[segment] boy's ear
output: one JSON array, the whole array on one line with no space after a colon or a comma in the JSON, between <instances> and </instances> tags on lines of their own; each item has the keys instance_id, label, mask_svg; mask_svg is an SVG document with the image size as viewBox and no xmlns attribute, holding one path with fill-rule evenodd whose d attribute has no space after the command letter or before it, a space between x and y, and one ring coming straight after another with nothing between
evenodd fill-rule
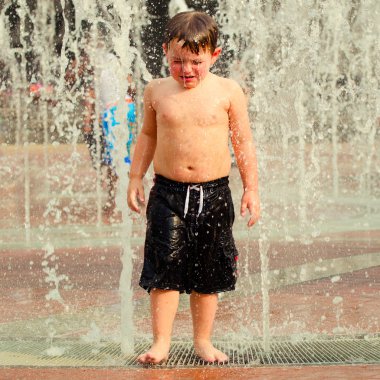
<instances>
[{"instance_id":1,"label":"boy's ear","mask_svg":"<svg viewBox=\"0 0 380 380\"><path fill-rule=\"evenodd\" d=\"M162 46L163 50L165 54L166 55L168 51L168 48L166 43L163 43Z\"/></svg>"},{"instance_id":2,"label":"boy's ear","mask_svg":"<svg viewBox=\"0 0 380 380\"><path fill-rule=\"evenodd\" d=\"M212 54L212 63L215 63L218 58L220 55L222 51L222 48L221 47L217 47Z\"/></svg>"}]
</instances>

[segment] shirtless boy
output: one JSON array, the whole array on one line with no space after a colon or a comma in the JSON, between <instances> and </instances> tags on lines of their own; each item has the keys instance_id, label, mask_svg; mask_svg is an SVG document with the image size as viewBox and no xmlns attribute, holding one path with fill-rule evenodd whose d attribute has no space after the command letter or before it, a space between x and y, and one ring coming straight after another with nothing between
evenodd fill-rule
<instances>
[{"instance_id":1,"label":"shirtless boy","mask_svg":"<svg viewBox=\"0 0 380 380\"><path fill-rule=\"evenodd\" d=\"M218 293L233 290L236 282L236 268L237 252L232 234L234 211L228 181L231 163L228 141L230 135L243 185L240 213L243 217L249 209L250 216L248 226L254 225L259 217L259 204L256 153L250 129L245 96L240 86L232 80L219 77L209 71L222 51L217 45L218 28L214 20L205 13L189 11L177 14L168 22L165 41L163 47L170 69L170 76L163 79L155 79L147 85L144 94L144 122L135 147L130 173L128 193L128 204L132 211L140 212L145 202L143 178L152 160L155 174L155 182L150 194L146 210L147 226L143 269L139 284L150 293L153 336L154 340L150 349L137 358L142 363L160 363L168 358L173 323L178 305L179 293L189 292L193 327L194 348L197 355L207 362L224 362L228 360L227 355L215 348L211 341L213 323L217 309Z\"/></svg>"}]
</instances>

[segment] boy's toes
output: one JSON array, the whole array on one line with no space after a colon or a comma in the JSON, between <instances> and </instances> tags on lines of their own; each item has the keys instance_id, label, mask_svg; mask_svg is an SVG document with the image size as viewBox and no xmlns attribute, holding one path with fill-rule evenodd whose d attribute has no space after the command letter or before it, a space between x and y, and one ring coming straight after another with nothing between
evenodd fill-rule
<instances>
[{"instance_id":1,"label":"boy's toes","mask_svg":"<svg viewBox=\"0 0 380 380\"><path fill-rule=\"evenodd\" d=\"M137 361L142 364L148 363L148 362L150 359L150 357L148 353L144 353L146 354L141 354L143 355L138 356Z\"/></svg>"},{"instance_id":2,"label":"boy's toes","mask_svg":"<svg viewBox=\"0 0 380 380\"><path fill-rule=\"evenodd\" d=\"M143 354L139 356L137 360L141 363L144 364L155 364L156 360L156 358L148 352L148 353Z\"/></svg>"},{"instance_id":3,"label":"boy's toes","mask_svg":"<svg viewBox=\"0 0 380 380\"><path fill-rule=\"evenodd\" d=\"M142 364L160 364L164 363L168 360L168 356L161 357L163 356L159 355L156 355L152 353L148 352L141 355L137 358L137 361Z\"/></svg>"},{"instance_id":4,"label":"boy's toes","mask_svg":"<svg viewBox=\"0 0 380 380\"><path fill-rule=\"evenodd\" d=\"M216 361L216 357L215 359L214 355L209 355L205 354L199 357L206 362L213 363Z\"/></svg>"},{"instance_id":5,"label":"boy's toes","mask_svg":"<svg viewBox=\"0 0 380 380\"><path fill-rule=\"evenodd\" d=\"M203 360L210 363L224 363L228 361L228 356L213 346L210 341L197 341L199 342L195 342L194 346L196 354Z\"/></svg>"},{"instance_id":6,"label":"boy's toes","mask_svg":"<svg viewBox=\"0 0 380 380\"><path fill-rule=\"evenodd\" d=\"M217 351L215 354L215 362L220 363L226 363L229 359L227 355L222 352L218 350Z\"/></svg>"}]
</instances>

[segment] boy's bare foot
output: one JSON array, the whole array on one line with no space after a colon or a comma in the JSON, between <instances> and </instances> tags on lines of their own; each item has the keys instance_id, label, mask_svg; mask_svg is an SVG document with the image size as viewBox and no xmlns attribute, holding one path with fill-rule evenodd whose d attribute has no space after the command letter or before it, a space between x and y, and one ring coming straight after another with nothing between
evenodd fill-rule
<instances>
[{"instance_id":1,"label":"boy's bare foot","mask_svg":"<svg viewBox=\"0 0 380 380\"><path fill-rule=\"evenodd\" d=\"M138 362L142 363L143 364L160 364L167 361L169 352L170 344L163 342L155 342L148 351L142 354L137 358Z\"/></svg>"},{"instance_id":2,"label":"boy's bare foot","mask_svg":"<svg viewBox=\"0 0 380 380\"><path fill-rule=\"evenodd\" d=\"M228 361L228 356L219 350L214 347L210 341L206 340L199 340L195 342L194 343L194 348L196 353L199 357L205 361L210 362L224 363Z\"/></svg>"}]
</instances>

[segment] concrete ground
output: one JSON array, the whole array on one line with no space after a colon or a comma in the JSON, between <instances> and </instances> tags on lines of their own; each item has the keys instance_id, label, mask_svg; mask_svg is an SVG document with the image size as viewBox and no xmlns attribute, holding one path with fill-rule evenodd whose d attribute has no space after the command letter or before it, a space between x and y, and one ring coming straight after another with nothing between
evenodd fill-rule
<instances>
[{"instance_id":1,"label":"concrete ground","mask_svg":"<svg viewBox=\"0 0 380 380\"><path fill-rule=\"evenodd\" d=\"M74 166L65 167L64 163L73 157L73 152L64 147L52 148L31 147L27 163L23 151L14 147L0 148L0 194L5 201L0 206L0 340L32 341L36 339L89 339L97 334L106 339L114 340L120 338L120 302L119 281L122 268L120 258L123 250L120 212L98 212L97 205L105 200L105 192L102 188L99 199L94 194L96 183L85 147L79 146L76 151L75 172L79 180L71 182L70 172ZM317 234L305 227L305 236L299 239L296 234L296 225L290 221L285 232L281 230L271 240L267 255L269 261L267 270L269 299L267 314L271 336L280 337L305 335L310 337L358 334L369 335L379 333L380 297L380 228L374 228L377 215L374 211L377 203L371 203L372 214L364 214L352 230L345 225L354 207L367 209L366 205L342 203L339 211L347 216L335 224L321 225ZM380 379L380 366L371 364L288 367L222 368L157 369L115 368L42 368L20 362L10 365L0 361L0 380L15 379L126 379L275 379ZM236 238L240 253L239 264L240 277L237 291L221 298L214 334L219 338L231 334L237 339L249 339L250 334L260 338L263 334L263 306L261 288L261 259L258 248L257 229L250 234L243 229L244 221L237 219ZM149 304L146 295L137 285L141 265L144 222L139 220L134 222L131 244L134 252L132 281L134 306L134 325L138 335L144 337L150 334ZM173 335L187 340L191 334L188 301L182 298ZM231 185L235 194L239 192L239 183L236 173L231 178ZM44 164L49 172L48 178L40 167L48 154L48 162ZM334 216L338 207L334 204L328 211ZM23 174L25 165L30 168L28 179ZM275 214L280 203L272 207ZM281 238L283 233L287 233L287 239ZM26 198L30 203L25 207Z\"/></svg>"},{"instance_id":2,"label":"concrete ground","mask_svg":"<svg viewBox=\"0 0 380 380\"><path fill-rule=\"evenodd\" d=\"M73 380L184 380L251 380L255 379L264 380L355 380L359 379L368 380L376 380L380 379L380 365L374 365L370 366L362 365L351 366L347 365L345 366L326 366L292 367L286 368L278 367L242 368L236 369L232 368L228 369L190 369L180 370L174 369L168 370L140 369L142 370L116 369L108 369L72 368L68 369L56 368L49 369L43 368L8 368L0 369L0 376L1 380L66 380L69 378Z\"/></svg>"}]
</instances>

